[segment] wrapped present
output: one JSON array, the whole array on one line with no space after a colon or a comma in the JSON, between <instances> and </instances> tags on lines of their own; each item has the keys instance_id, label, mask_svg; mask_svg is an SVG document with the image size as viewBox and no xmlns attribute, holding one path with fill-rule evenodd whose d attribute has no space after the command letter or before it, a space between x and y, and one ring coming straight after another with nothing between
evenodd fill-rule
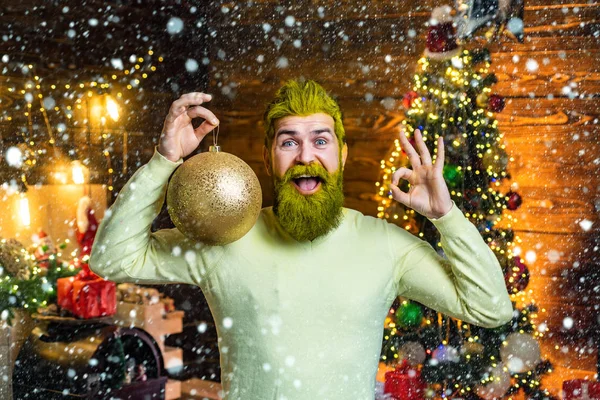
<instances>
[{"instance_id":1,"label":"wrapped present","mask_svg":"<svg viewBox=\"0 0 600 400\"><path fill-rule=\"evenodd\" d=\"M82 269L75 277L63 278L57 280L57 291L58 303L61 308L68 310L76 316L82 318L94 318L114 315L116 312L116 286L115 282L104 280L93 273L86 264L82 264Z\"/></svg>"},{"instance_id":2,"label":"wrapped present","mask_svg":"<svg viewBox=\"0 0 600 400\"><path fill-rule=\"evenodd\" d=\"M424 382L421 377L420 371L408 364L406 360L393 371L385 372L384 393L392 395L392 399L413 400L420 400L424 399L425 389L426 387Z\"/></svg>"},{"instance_id":3,"label":"wrapped present","mask_svg":"<svg viewBox=\"0 0 600 400\"><path fill-rule=\"evenodd\" d=\"M600 382L596 381L586 380L580 379L571 380L563 381L564 400L581 400L600 399Z\"/></svg>"},{"instance_id":4,"label":"wrapped present","mask_svg":"<svg viewBox=\"0 0 600 400\"><path fill-rule=\"evenodd\" d=\"M82 318L94 318L112 315L116 313L116 293L115 295L116 286L115 282L105 280L101 278L86 281L78 280L73 281L73 306L72 311L75 316Z\"/></svg>"},{"instance_id":5,"label":"wrapped present","mask_svg":"<svg viewBox=\"0 0 600 400\"><path fill-rule=\"evenodd\" d=\"M72 303L73 283L77 277L73 276L74 277L69 277L61 278L57 279L57 301L58 305L61 309L72 310Z\"/></svg>"}]
</instances>

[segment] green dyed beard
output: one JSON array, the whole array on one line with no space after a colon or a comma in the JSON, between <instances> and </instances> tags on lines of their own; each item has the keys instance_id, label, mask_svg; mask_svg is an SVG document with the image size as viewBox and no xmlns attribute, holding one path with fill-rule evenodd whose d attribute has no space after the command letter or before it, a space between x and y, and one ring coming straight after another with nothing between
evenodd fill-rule
<instances>
[{"instance_id":1,"label":"green dyed beard","mask_svg":"<svg viewBox=\"0 0 600 400\"><path fill-rule=\"evenodd\" d=\"M342 209L344 201L343 188L343 173L339 170L331 174L322 166L315 164L299 165L288 169L283 178L279 178L274 175L274 203L273 210L284 230L297 241L311 241L320 236L324 235L339 226L342 220ZM296 188L291 179L304 174L320 177L321 186L317 192L311 195L302 195Z\"/></svg>"}]
</instances>

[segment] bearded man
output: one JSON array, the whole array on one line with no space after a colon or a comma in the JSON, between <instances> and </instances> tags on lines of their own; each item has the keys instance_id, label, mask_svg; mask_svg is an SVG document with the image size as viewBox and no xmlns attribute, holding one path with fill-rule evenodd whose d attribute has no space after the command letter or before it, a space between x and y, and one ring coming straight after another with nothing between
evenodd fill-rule
<instances>
[{"instance_id":1,"label":"bearded man","mask_svg":"<svg viewBox=\"0 0 600 400\"><path fill-rule=\"evenodd\" d=\"M395 298L400 295L467 322L486 327L500 326L512 318L512 308L498 261L477 230L452 201L442 175L444 156L443 139L439 138L435 165L419 132L414 133L419 155L402 133L400 139L414 169L401 168L393 175L392 197L430 219L441 234L441 244L448 258L441 257L429 244L393 224L343 207L343 170L348 154L340 107L316 81L287 81L266 109L264 158L266 168L274 183L274 206L262 209L257 223L242 239L224 246L210 246L188 240L176 228L151 233L150 226L163 204L169 176L219 122L213 113L200 105L212 99L204 93L189 93L174 102L166 117L158 148L151 160L133 175L100 225L91 254L90 267L96 273L113 281L142 283L189 283L202 288L218 328L223 397L227 399L260 400L270 399L309 400L373 399L384 321ZM410 192L404 193L397 187L400 177L412 183ZM194 118L206 120L197 128L191 126Z\"/></svg>"}]
</instances>

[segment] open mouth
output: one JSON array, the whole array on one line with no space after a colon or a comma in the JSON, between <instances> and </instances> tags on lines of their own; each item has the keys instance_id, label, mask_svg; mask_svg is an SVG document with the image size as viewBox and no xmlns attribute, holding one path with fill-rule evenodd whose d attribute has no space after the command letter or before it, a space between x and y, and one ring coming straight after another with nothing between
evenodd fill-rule
<instances>
[{"instance_id":1,"label":"open mouth","mask_svg":"<svg viewBox=\"0 0 600 400\"><path fill-rule=\"evenodd\" d=\"M322 181L321 177L307 175L303 175L296 178L292 179L294 185L300 193L306 195L314 193L320 188Z\"/></svg>"}]
</instances>

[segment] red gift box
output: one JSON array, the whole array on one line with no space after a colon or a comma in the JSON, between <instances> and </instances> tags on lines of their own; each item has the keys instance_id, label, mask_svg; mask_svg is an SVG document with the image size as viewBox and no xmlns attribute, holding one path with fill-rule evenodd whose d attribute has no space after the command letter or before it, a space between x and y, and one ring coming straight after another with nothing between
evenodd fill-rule
<instances>
[{"instance_id":1,"label":"red gift box","mask_svg":"<svg viewBox=\"0 0 600 400\"><path fill-rule=\"evenodd\" d=\"M70 311L76 316L82 318L94 318L112 315L116 313L116 286L115 282L104 280L91 272L86 264L82 264L82 270L75 277L62 278L57 280L57 293L59 306Z\"/></svg>"},{"instance_id":2,"label":"red gift box","mask_svg":"<svg viewBox=\"0 0 600 400\"><path fill-rule=\"evenodd\" d=\"M421 378L420 371L412 367L405 361L393 371L389 371L385 373L384 393L390 393L394 399L411 400L420 400L424 399L425 387L426 389L425 383Z\"/></svg>"},{"instance_id":3,"label":"red gift box","mask_svg":"<svg viewBox=\"0 0 600 400\"><path fill-rule=\"evenodd\" d=\"M98 279L85 281L76 279L73 283L73 306L72 310L73 314L81 318L93 318L112 315L116 313L116 286L115 282L105 280L101 278L96 278Z\"/></svg>"},{"instance_id":4,"label":"red gift box","mask_svg":"<svg viewBox=\"0 0 600 400\"><path fill-rule=\"evenodd\" d=\"M57 279L57 292L58 306L63 309L72 310L72 297L73 283L77 277L73 276L74 277L69 277L61 278Z\"/></svg>"},{"instance_id":5,"label":"red gift box","mask_svg":"<svg viewBox=\"0 0 600 400\"><path fill-rule=\"evenodd\" d=\"M572 380L563 381L564 400L581 400L600 399L600 382L580 379Z\"/></svg>"}]
</instances>

